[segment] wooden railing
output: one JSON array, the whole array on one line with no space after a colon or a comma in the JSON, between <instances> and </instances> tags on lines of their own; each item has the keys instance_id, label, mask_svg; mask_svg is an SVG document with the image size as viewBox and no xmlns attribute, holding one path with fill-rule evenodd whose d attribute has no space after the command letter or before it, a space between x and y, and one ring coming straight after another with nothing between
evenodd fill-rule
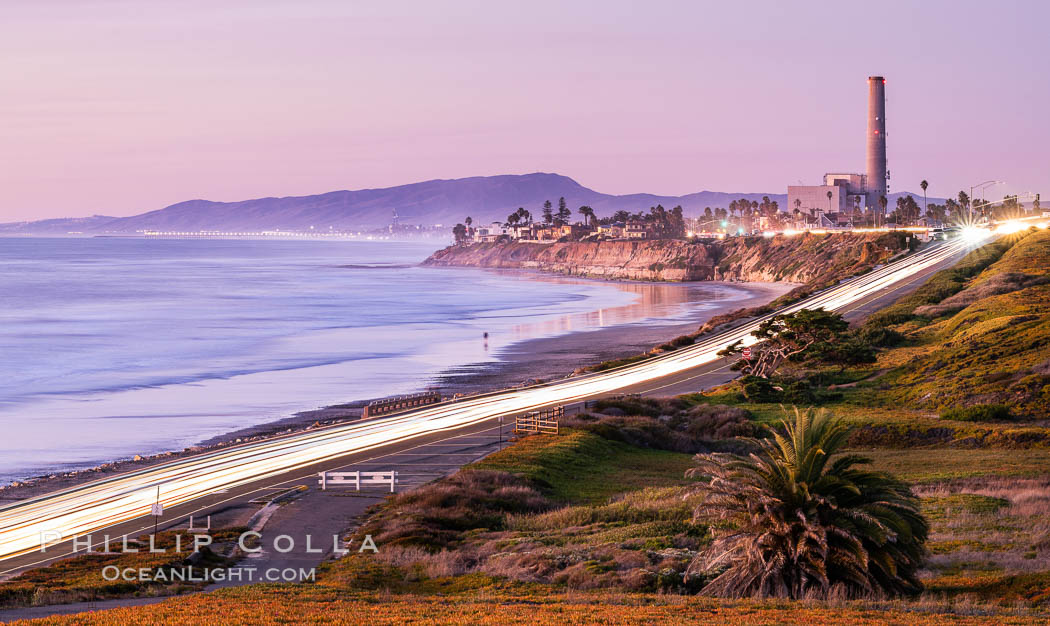
<instances>
[{"instance_id":1,"label":"wooden railing","mask_svg":"<svg viewBox=\"0 0 1050 626\"><path fill-rule=\"evenodd\" d=\"M548 409L529 412L522 415L515 416L515 421L514 432L524 434L559 434L559 422L564 416L564 406L559 406Z\"/></svg>"},{"instance_id":2,"label":"wooden railing","mask_svg":"<svg viewBox=\"0 0 1050 626\"><path fill-rule=\"evenodd\" d=\"M366 418L393 413L438 403L443 399L438 391L420 393L377 400L371 402L363 409L362 418Z\"/></svg>"}]
</instances>

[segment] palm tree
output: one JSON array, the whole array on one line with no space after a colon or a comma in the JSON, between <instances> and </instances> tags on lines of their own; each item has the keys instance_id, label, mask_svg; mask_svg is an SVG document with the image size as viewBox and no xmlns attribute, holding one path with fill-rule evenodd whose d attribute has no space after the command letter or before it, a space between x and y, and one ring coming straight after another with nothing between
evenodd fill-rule
<instances>
[{"instance_id":1,"label":"palm tree","mask_svg":"<svg viewBox=\"0 0 1050 626\"><path fill-rule=\"evenodd\" d=\"M585 205L578 208L578 212L584 217L584 221L585 225L593 226L597 220L593 208Z\"/></svg>"},{"instance_id":2,"label":"palm tree","mask_svg":"<svg viewBox=\"0 0 1050 626\"><path fill-rule=\"evenodd\" d=\"M887 197L884 195L880 195L878 201L880 209L880 213L882 217L885 223L885 218L886 210L888 203ZM876 218L880 217L877 214ZM876 228L878 225L876 222Z\"/></svg>"},{"instance_id":3,"label":"palm tree","mask_svg":"<svg viewBox=\"0 0 1050 626\"><path fill-rule=\"evenodd\" d=\"M710 478L694 489L704 497L694 512L695 519L708 522L714 541L694 559L687 573L716 574L702 590L702 594L723 597L826 597L830 594L849 597L917 593L922 587L916 575L925 554L928 524L919 511L919 500L904 482L886 474L853 467L871 460L851 454L832 459L848 441L850 428L827 414L795 409L793 421L789 413L771 439L755 441L759 451L746 457L723 454L697 455L698 467L689 473Z\"/></svg>"},{"instance_id":4,"label":"palm tree","mask_svg":"<svg viewBox=\"0 0 1050 626\"><path fill-rule=\"evenodd\" d=\"M831 213L832 211L832 202L833 192L829 190L826 195L827 195L828 200L829 204L829 208L828 212Z\"/></svg>"},{"instance_id":5,"label":"palm tree","mask_svg":"<svg viewBox=\"0 0 1050 626\"><path fill-rule=\"evenodd\" d=\"M925 179L920 182L920 186L923 192L924 196L923 214L926 215L927 213L927 193L928 183Z\"/></svg>"}]
</instances>

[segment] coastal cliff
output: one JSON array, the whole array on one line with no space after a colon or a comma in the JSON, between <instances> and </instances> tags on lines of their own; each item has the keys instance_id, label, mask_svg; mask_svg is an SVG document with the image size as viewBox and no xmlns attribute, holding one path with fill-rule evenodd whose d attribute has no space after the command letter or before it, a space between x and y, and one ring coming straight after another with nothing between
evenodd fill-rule
<instances>
[{"instance_id":1,"label":"coastal cliff","mask_svg":"<svg viewBox=\"0 0 1050 626\"><path fill-rule=\"evenodd\" d=\"M653 281L691 281L708 280L805 283L858 273L904 250L914 239L903 233L863 233L807 234L785 237L740 237L714 241L650 240L587 242L562 242L550 244L515 242L451 246L435 253L425 261L424 265L538 270L582 277Z\"/></svg>"}]
</instances>

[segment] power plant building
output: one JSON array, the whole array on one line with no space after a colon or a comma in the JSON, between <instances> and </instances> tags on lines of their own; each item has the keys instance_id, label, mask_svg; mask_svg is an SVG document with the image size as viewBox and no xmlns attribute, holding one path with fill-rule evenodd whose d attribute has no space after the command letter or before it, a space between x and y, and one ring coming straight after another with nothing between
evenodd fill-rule
<instances>
[{"instance_id":1,"label":"power plant building","mask_svg":"<svg viewBox=\"0 0 1050 626\"><path fill-rule=\"evenodd\" d=\"M823 185L811 186L801 185L788 187L788 211L799 210L817 218L822 226L831 226L848 222L848 217L862 209L879 210L879 198L887 195L889 172L887 168L886 146L885 93L885 79L880 76L870 76L868 80L869 91L866 142L866 173L828 173L824 175Z\"/></svg>"}]
</instances>

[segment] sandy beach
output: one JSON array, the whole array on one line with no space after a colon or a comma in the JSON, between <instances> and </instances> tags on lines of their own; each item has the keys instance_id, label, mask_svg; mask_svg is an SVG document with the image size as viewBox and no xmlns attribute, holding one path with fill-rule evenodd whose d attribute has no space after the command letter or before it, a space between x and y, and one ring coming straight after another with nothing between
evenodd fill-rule
<instances>
[{"instance_id":1,"label":"sandy beach","mask_svg":"<svg viewBox=\"0 0 1050 626\"><path fill-rule=\"evenodd\" d=\"M436 388L445 396L479 394L522 385L530 382L545 381L566 377L579 367L638 354L677 336L695 331L710 318L731 311L763 305L798 286L794 283L721 282L704 281L688 283L624 283L632 287L679 288L698 294L706 294L710 288L727 287L743 292L746 297L715 302L716 306L696 312L684 320L673 323L651 320L647 323L630 323L592 330L516 342L501 348L493 347L500 360L470 363L447 370L421 385L419 391ZM289 429L297 430L312 425L360 418L362 409L371 397L315 410L301 412L285 419L232 432L203 442L207 446L236 439L272 434Z\"/></svg>"},{"instance_id":2,"label":"sandy beach","mask_svg":"<svg viewBox=\"0 0 1050 626\"><path fill-rule=\"evenodd\" d=\"M638 306L657 306L691 297L710 298L713 293L729 288L733 296L709 301L708 306L672 320L651 319L646 322L618 323L617 312L607 312L612 318L608 327L489 346L496 359L467 364L446 370L428 380L421 380L419 390L438 389L445 396L482 393L521 385L533 381L563 378L578 367L637 354L676 336L693 332L709 318L734 310L762 305L798 286L793 283L737 283L696 282L692 283L623 283L623 288L642 293ZM208 450L282 434L360 419L362 408L371 398L348 398L346 403L300 412L288 417L225 433L181 450L106 463L89 469L33 478L0 489L0 502L16 501L66 487Z\"/></svg>"}]
</instances>

